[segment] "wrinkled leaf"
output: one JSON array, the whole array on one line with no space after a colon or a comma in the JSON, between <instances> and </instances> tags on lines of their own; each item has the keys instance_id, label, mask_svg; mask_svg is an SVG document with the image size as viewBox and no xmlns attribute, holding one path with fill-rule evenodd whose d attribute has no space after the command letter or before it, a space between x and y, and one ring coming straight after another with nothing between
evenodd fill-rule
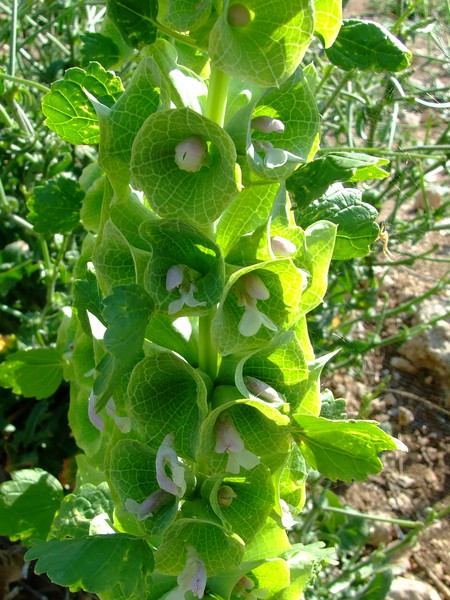
<instances>
[{"instance_id":1,"label":"wrinkled leaf","mask_svg":"<svg viewBox=\"0 0 450 600\"><path fill-rule=\"evenodd\" d=\"M412 55L403 43L379 23L354 19L345 20L334 44L326 51L328 58L333 64L347 71L354 68L365 71L370 70L378 72L384 71L395 72L400 71L409 66Z\"/></svg>"},{"instance_id":2,"label":"wrinkled leaf","mask_svg":"<svg viewBox=\"0 0 450 600\"><path fill-rule=\"evenodd\" d=\"M336 240L333 253L333 260L345 260L366 255L370 250L370 246L379 236L379 226L376 221L378 214L373 206L361 201L362 192L353 188L345 188L313 202L308 209L296 214L296 219L300 226L307 227L322 218L338 225Z\"/></svg>"}]
</instances>

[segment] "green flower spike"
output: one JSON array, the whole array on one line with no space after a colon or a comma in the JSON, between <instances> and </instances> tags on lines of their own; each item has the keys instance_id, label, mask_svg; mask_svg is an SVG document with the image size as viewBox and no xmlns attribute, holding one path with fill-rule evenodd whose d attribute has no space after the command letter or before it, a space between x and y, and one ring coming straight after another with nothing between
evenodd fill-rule
<instances>
[{"instance_id":1,"label":"green flower spike","mask_svg":"<svg viewBox=\"0 0 450 600\"><path fill-rule=\"evenodd\" d=\"M238 325L239 332L246 337L250 337L256 334L262 325L273 331L278 331L277 326L264 314L257 309L257 300L267 300L270 296L269 291L259 276L253 273L247 273L240 278L237 290L238 298L238 305L244 307L245 311Z\"/></svg>"},{"instance_id":2,"label":"green flower spike","mask_svg":"<svg viewBox=\"0 0 450 600\"><path fill-rule=\"evenodd\" d=\"M174 448L174 434L168 434L164 439L159 448L156 457L156 478L161 489L175 496L182 497L186 490L186 484L184 474L184 467L182 466ZM169 476L166 467L170 470L172 476Z\"/></svg>"},{"instance_id":3,"label":"green flower spike","mask_svg":"<svg viewBox=\"0 0 450 600\"><path fill-rule=\"evenodd\" d=\"M228 452L228 459L225 471L234 474L239 474L241 465L245 470L250 470L260 463L260 458L251 452L245 449L243 441L234 424L230 415L226 414L221 414L216 423L216 437L215 452L220 453Z\"/></svg>"},{"instance_id":4,"label":"green flower spike","mask_svg":"<svg viewBox=\"0 0 450 600\"><path fill-rule=\"evenodd\" d=\"M175 151L175 162L180 169L190 172L198 172L204 164L205 159L207 152L207 145L205 141L197 136L191 136L176 145Z\"/></svg>"},{"instance_id":5,"label":"green flower spike","mask_svg":"<svg viewBox=\"0 0 450 600\"><path fill-rule=\"evenodd\" d=\"M168 314L171 315L179 312L185 304L190 307L205 306L207 302L200 302L194 298L194 294L197 290L197 289L194 283L190 269L184 265L174 265L168 269L166 276L166 290L170 292L177 288L180 294L180 298L171 302L168 308Z\"/></svg>"},{"instance_id":6,"label":"green flower spike","mask_svg":"<svg viewBox=\"0 0 450 600\"><path fill-rule=\"evenodd\" d=\"M153 516L153 513L158 510L162 506L167 504L170 499L170 495L163 489L159 489L153 493L141 503L139 503L129 497L124 502L125 510L131 514L136 515L138 520L141 521Z\"/></svg>"},{"instance_id":7,"label":"green flower spike","mask_svg":"<svg viewBox=\"0 0 450 600\"><path fill-rule=\"evenodd\" d=\"M198 555L196 551L193 547L189 546L187 548L187 556L185 566L183 570L177 578L178 586L165 597L165 600L184 600L185 594L186 592L191 591L193 595L199 598L203 597L206 584L207 575L205 565Z\"/></svg>"}]
</instances>

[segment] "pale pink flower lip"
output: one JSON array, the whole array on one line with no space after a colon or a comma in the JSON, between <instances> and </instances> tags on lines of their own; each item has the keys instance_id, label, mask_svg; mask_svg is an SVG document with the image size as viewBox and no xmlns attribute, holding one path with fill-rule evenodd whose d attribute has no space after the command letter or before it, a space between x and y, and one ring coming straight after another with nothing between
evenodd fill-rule
<instances>
[{"instance_id":1,"label":"pale pink flower lip","mask_svg":"<svg viewBox=\"0 0 450 600\"><path fill-rule=\"evenodd\" d=\"M184 468L181 464L174 448L174 434L168 434L164 439L159 448L156 457L156 475L158 483L161 489L175 496L182 497L186 490L186 484L184 476ZM171 477L167 472L166 467L170 469Z\"/></svg>"},{"instance_id":2,"label":"pale pink flower lip","mask_svg":"<svg viewBox=\"0 0 450 600\"><path fill-rule=\"evenodd\" d=\"M250 470L260 463L260 458L245 448L244 443L229 414L221 414L217 420L216 425L216 438L215 451L220 454L225 453L229 454L225 471L235 474L239 474L241 465L245 470Z\"/></svg>"},{"instance_id":3,"label":"pale pink flower lip","mask_svg":"<svg viewBox=\"0 0 450 600\"><path fill-rule=\"evenodd\" d=\"M264 133L283 133L285 130L285 125L281 120L267 116L260 116L252 119L250 124L251 128L257 131Z\"/></svg>"},{"instance_id":4,"label":"pale pink flower lip","mask_svg":"<svg viewBox=\"0 0 450 600\"><path fill-rule=\"evenodd\" d=\"M125 509L130 513L136 515L139 521L144 520L152 516L154 512L158 510L162 505L166 504L170 497L166 491L159 489L146 498L143 502L139 503L129 497L125 501Z\"/></svg>"}]
</instances>

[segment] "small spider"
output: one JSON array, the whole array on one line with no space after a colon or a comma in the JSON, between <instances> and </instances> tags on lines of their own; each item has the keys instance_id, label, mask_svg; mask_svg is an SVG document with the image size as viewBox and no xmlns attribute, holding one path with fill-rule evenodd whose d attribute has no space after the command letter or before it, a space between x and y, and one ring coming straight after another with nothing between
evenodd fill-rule
<instances>
[{"instance_id":1,"label":"small spider","mask_svg":"<svg viewBox=\"0 0 450 600\"><path fill-rule=\"evenodd\" d=\"M393 260L393 255L388 246L389 242L389 234L387 230L386 223L381 221L380 226L380 230L379 237L378 239L382 242L383 246L382 247L382 251L387 260Z\"/></svg>"}]
</instances>

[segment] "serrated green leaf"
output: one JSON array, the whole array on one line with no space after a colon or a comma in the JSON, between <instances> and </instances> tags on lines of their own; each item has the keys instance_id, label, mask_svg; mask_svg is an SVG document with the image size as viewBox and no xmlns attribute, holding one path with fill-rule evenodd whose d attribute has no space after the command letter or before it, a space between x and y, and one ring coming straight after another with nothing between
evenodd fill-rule
<instances>
[{"instance_id":1,"label":"serrated green leaf","mask_svg":"<svg viewBox=\"0 0 450 600\"><path fill-rule=\"evenodd\" d=\"M116 44L111 38L100 33L88 32L80 36L83 46L79 49L82 56L82 66L87 66L92 61L98 62L106 69L110 69L114 67L122 57L119 47Z\"/></svg>"},{"instance_id":2,"label":"serrated green leaf","mask_svg":"<svg viewBox=\"0 0 450 600\"><path fill-rule=\"evenodd\" d=\"M161 542L155 554L155 567L161 573L171 575L178 575L183 569L185 564L187 547L193 547L203 562L208 576L212 576L237 566L240 562L244 551L244 544L238 536L218 525L198 519L180 519L174 523L164 532Z\"/></svg>"},{"instance_id":3,"label":"serrated green leaf","mask_svg":"<svg viewBox=\"0 0 450 600\"><path fill-rule=\"evenodd\" d=\"M49 538L65 539L66 537L75 538L83 537L89 535L91 521L97 516L104 514L112 517L114 507L107 484L104 482L98 486L93 485L89 483L82 485L73 493L66 496L60 506L56 514L51 527Z\"/></svg>"},{"instance_id":4,"label":"serrated green leaf","mask_svg":"<svg viewBox=\"0 0 450 600\"><path fill-rule=\"evenodd\" d=\"M126 534L110 534L77 539L56 540L52 539L29 550L26 555L26 560L37 560L35 570L38 574L45 573L57 584L68 587L72 591L83 589L95 593L107 592L118 583L123 592L130 595L137 592L144 593L145 585L145 576L150 573L153 563L152 553L146 541Z\"/></svg>"},{"instance_id":5,"label":"serrated green leaf","mask_svg":"<svg viewBox=\"0 0 450 600\"><path fill-rule=\"evenodd\" d=\"M348 182L365 181L369 179L382 179L390 175L379 166L390 163L388 159L358 153L344 152L331 152L326 155L318 158L300 167L287 179L286 186L292 197L298 210L303 210L314 200L324 195L331 184L338 182Z\"/></svg>"},{"instance_id":6,"label":"serrated green leaf","mask_svg":"<svg viewBox=\"0 0 450 600\"><path fill-rule=\"evenodd\" d=\"M233 24L233 2L227 2L222 13L211 31L209 49L212 62L217 68L234 77L266 87L279 85L290 76L299 64L311 41L314 27L314 6L310 0L300 0L294 4L288 0L282 0L278 2L267 2L263 0L247 0L241 4L249 15L249 22L241 26Z\"/></svg>"},{"instance_id":7,"label":"serrated green leaf","mask_svg":"<svg viewBox=\"0 0 450 600\"><path fill-rule=\"evenodd\" d=\"M304 415L293 415L298 427L292 430L293 437L299 444L306 461L323 475L334 481L338 479L343 481L364 480L370 474L378 473L383 466L378 454L386 450L398 450L399 446L394 439L379 428L378 423L371 421L344 421L330 420L319 417Z\"/></svg>"},{"instance_id":8,"label":"serrated green leaf","mask_svg":"<svg viewBox=\"0 0 450 600\"><path fill-rule=\"evenodd\" d=\"M24 469L11 472L12 481L5 481L0 486L0 534L9 537L13 540L21 539L24 543L29 542L31 538L43 540L47 536L54 516L63 498L63 489L58 480L50 474L40 469Z\"/></svg>"},{"instance_id":9,"label":"serrated green leaf","mask_svg":"<svg viewBox=\"0 0 450 600\"><path fill-rule=\"evenodd\" d=\"M342 0L315 0L315 33L319 35L323 39L325 47L326 48L330 47L336 39L342 24Z\"/></svg>"},{"instance_id":10,"label":"serrated green leaf","mask_svg":"<svg viewBox=\"0 0 450 600\"><path fill-rule=\"evenodd\" d=\"M203 24L208 18L211 11L212 4L211 0L202 0L194 5L191 0L159 0L158 5L158 21L167 27L180 32L190 32Z\"/></svg>"},{"instance_id":11,"label":"serrated green leaf","mask_svg":"<svg viewBox=\"0 0 450 600\"><path fill-rule=\"evenodd\" d=\"M110 72L106 72L99 63L91 62L86 70L75 67L67 70L63 79L52 84L51 91L46 94L42 101L42 110L46 118L45 124L64 140L73 144L96 144L99 140L99 125L95 110L85 94L84 89L94 96L97 100L107 106L111 106L119 97L123 90L122 84L119 78Z\"/></svg>"},{"instance_id":12,"label":"serrated green leaf","mask_svg":"<svg viewBox=\"0 0 450 600\"><path fill-rule=\"evenodd\" d=\"M354 19L344 21L336 40L332 46L326 50L328 59L337 66L347 71L354 68L365 71L370 70L378 72L384 71L395 72L400 71L409 66L412 55L403 43L379 23Z\"/></svg>"},{"instance_id":13,"label":"serrated green leaf","mask_svg":"<svg viewBox=\"0 0 450 600\"><path fill-rule=\"evenodd\" d=\"M108 480L115 495L120 503L118 508L119 514L123 514L125 510L125 503L129 498L140 504L152 494L160 489L156 475L156 454L145 445L135 440L122 439L115 444L111 451L107 473ZM167 502L154 511L152 515L144 520L138 522L136 516L127 515L135 521L142 532L148 535L161 534L175 518L177 513L179 499L167 493Z\"/></svg>"},{"instance_id":14,"label":"serrated green leaf","mask_svg":"<svg viewBox=\"0 0 450 600\"><path fill-rule=\"evenodd\" d=\"M7 377L4 383L5 387L12 387L13 382L15 391L25 397L29 398L33 397L39 399L46 398L52 395L58 388L62 380L64 367L66 363L61 353L55 349L49 348L41 348L24 351L19 351L8 355L6 361L0 365L0 377L3 372L7 371Z\"/></svg>"},{"instance_id":15,"label":"serrated green leaf","mask_svg":"<svg viewBox=\"0 0 450 600\"><path fill-rule=\"evenodd\" d=\"M28 218L33 225L36 232L46 234L69 233L79 225L81 204L85 195L77 182L64 176L60 176L55 180L51 180L42 186L38 186L34 188L33 196L27 201L27 206L30 212Z\"/></svg>"},{"instance_id":16,"label":"serrated green leaf","mask_svg":"<svg viewBox=\"0 0 450 600\"><path fill-rule=\"evenodd\" d=\"M362 192L354 188L346 188L314 201L307 209L296 214L296 219L300 226L306 227L321 219L327 220L338 225L333 255L333 260L344 260L364 256L370 251L370 246L379 236L379 226L376 221L379 212L372 206L361 201Z\"/></svg>"},{"instance_id":17,"label":"serrated green leaf","mask_svg":"<svg viewBox=\"0 0 450 600\"><path fill-rule=\"evenodd\" d=\"M150 448L156 452L165 437L170 433L175 433L175 447L180 457L193 458L198 441L198 434L201 422L206 413L206 388L200 375L187 363L170 352L159 352L140 361L132 372L127 392L130 415L133 429L141 434Z\"/></svg>"},{"instance_id":18,"label":"serrated green leaf","mask_svg":"<svg viewBox=\"0 0 450 600\"><path fill-rule=\"evenodd\" d=\"M117 28L132 47L139 49L144 45L151 44L155 41L157 31L154 24L158 8L158 4L156 0L150 0L144 3L139 0L107 0L107 7L109 16Z\"/></svg>"},{"instance_id":19,"label":"serrated green leaf","mask_svg":"<svg viewBox=\"0 0 450 600\"><path fill-rule=\"evenodd\" d=\"M136 136L132 150L131 168L134 185L143 190L152 208L162 217L170 218L174 215L189 222L202 226L207 225L217 219L234 198L238 191L235 181L235 168L236 154L233 142L225 131L214 122L188 109L176 109L156 113L148 117ZM196 136L209 143L207 163L196 172L189 172L178 167L175 161L176 146L191 136Z\"/></svg>"},{"instance_id":20,"label":"serrated green leaf","mask_svg":"<svg viewBox=\"0 0 450 600\"><path fill-rule=\"evenodd\" d=\"M218 303L222 294L224 285L224 264L218 247L211 239L200 231L178 219L154 220L143 222L139 229L141 237L152 250L144 276L144 287L155 302L157 309L167 315L172 304L181 298L183 290L182 286L177 286L171 290L167 290L167 284L166 280L169 269L179 266L186 267L195 273L195 279L190 279L190 284L194 286L193 297L199 304L191 307L187 302L178 310L171 314L178 317L184 315L201 315L209 313Z\"/></svg>"}]
</instances>

